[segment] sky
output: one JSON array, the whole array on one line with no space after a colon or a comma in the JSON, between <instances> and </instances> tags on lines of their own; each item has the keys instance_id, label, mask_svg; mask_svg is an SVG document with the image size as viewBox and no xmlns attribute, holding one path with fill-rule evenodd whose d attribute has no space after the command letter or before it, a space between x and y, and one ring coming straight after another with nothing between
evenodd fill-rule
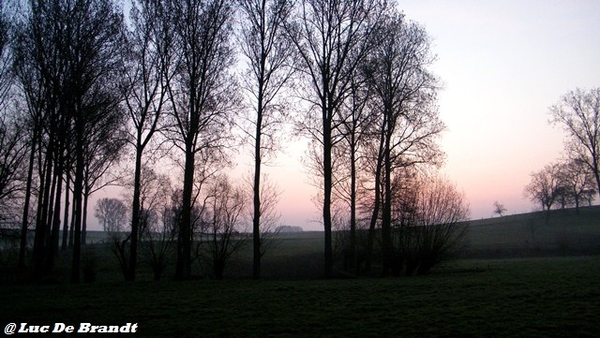
<instances>
[{"instance_id":1,"label":"sky","mask_svg":"<svg viewBox=\"0 0 600 338\"><path fill-rule=\"evenodd\" d=\"M472 219L492 217L494 200L506 206L507 214L530 212L538 207L523 196L523 189L530 179L530 174L561 157L565 135L561 128L549 124L549 107L557 103L562 95L576 88L589 89L600 86L600 1L568 0L557 1L549 0L452 0L398 0L399 7L408 19L423 25L432 39L432 51L438 58L430 69L442 80L443 88L439 93L439 113L447 128L439 142L446 155L446 162L440 171L463 192L470 206ZM285 143L282 152L266 171L281 191L279 206L282 224L302 227L306 230L322 230L319 212L313 200L317 192L302 160L305 155L307 141L294 139ZM250 172L252 163L240 160L234 172ZM89 221L93 229L96 222L91 211Z\"/></svg>"},{"instance_id":2,"label":"sky","mask_svg":"<svg viewBox=\"0 0 600 338\"><path fill-rule=\"evenodd\" d=\"M600 86L600 1L505 0L499 1L478 1L405 0L398 3L407 18L424 26L432 40L432 52L438 56L431 69L441 79L444 86L439 95L439 113L447 128L441 139L441 145L446 154L446 162L440 171L463 192L470 206L472 219L492 217L494 200L506 206L507 214L530 212L537 207L523 196L524 186L530 182L530 174L562 156L563 144L566 135L561 128L550 124L549 107L557 103L562 95L578 87L588 89ZM277 181L282 193L280 203L283 223L301 226L307 230L322 230L319 213L311 199L317 191L312 186L300 159L304 154L303 142L297 141L289 145L284 154L278 157L279 166L269 169L272 178Z\"/></svg>"}]
</instances>

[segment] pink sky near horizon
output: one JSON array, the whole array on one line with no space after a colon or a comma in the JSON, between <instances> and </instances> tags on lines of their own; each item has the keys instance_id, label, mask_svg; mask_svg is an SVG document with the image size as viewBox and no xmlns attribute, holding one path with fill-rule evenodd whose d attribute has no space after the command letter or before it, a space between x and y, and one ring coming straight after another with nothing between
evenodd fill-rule
<instances>
[{"instance_id":1,"label":"pink sky near horizon","mask_svg":"<svg viewBox=\"0 0 600 338\"><path fill-rule=\"evenodd\" d=\"M510 214L528 212L538 208L523 196L523 188L529 181L530 173L561 157L565 135L561 128L549 125L549 107L558 102L563 94L578 87L586 89L600 86L600 1L586 0L565 1L523 0L494 1L460 0L453 1L431 0L407 0L398 2L408 19L422 24L432 39L432 52L437 55L437 60L431 68L445 86L439 93L439 113L447 128L439 142L446 154L446 162L441 172L463 192L470 205L472 219L492 217L494 200L504 204ZM281 190L279 206L282 224L302 227L306 230L322 230L321 216L313 200L318 189L313 186L301 159L305 156L306 140L295 140L287 143L273 165L264 169ZM92 198L88 215L89 228L97 229L97 221L93 215L94 200L106 194L121 198L111 190ZM243 173L251 171L251 163L241 159L234 172Z\"/></svg>"},{"instance_id":2,"label":"pink sky near horizon","mask_svg":"<svg viewBox=\"0 0 600 338\"><path fill-rule=\"evenodd\" d=\"M470 205L472 219L492 217L494 200L504 204L510 214L529 212L538 208L523 196L523 190L532 172L561 157L565 135L561 128L549 124L549 107L558 102L563 94L578 87L589 89L600 85L600 22L597 18L600 11L600 1L568 1L520 0L498 1L463 0L455 1L427 0L405 0L398 3L407 18L424 26L432 39L432 52L438 56L432 68L445 85L439 94L439 112L447 127L441 139L441 145L446 154L446 162L441 171L463 191ZM306 230L322 230L321 224L309 221L320 218L319 212L306 194L315 193L303 168L298 168L300 157L304 155L297 145L278 160L287 163L278 169L279 185L284 191L281 197L282 221L287 224L303 226Z\"/></svg>"}]
</instances>

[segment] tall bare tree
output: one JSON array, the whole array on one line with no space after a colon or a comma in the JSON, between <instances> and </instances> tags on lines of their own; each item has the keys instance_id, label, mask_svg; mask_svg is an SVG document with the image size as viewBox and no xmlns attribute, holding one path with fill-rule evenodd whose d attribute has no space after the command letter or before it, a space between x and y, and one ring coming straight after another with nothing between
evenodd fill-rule
<instances>
[{"instance_id":1,"label":"tall bare tree","mask_svg":"<svg viewBox=\"0 0 600 338\"><path fill-rule=\"evenodd\" d=\"M578 89L569 92L562 97L560 102L551 107L550 111L552 118L551 122L557 125L561 125L567 133L569 138L567 145L567 152L569 156L585 164L589 171L594 175L599 194L600 192L600 88L594 88L588 91Z\"/></svg>"},{"instance_id":2,"label":"tall bare tree","mask_svg":"<svg viewBox=\"0 0 600 338\"><path fill-rule=\"evenodd\" d=\"M378 128L380 146L377 170L382 172L375 174L383 180L382 189L383 194L382 213L382 246L384 258L384 275L389 270L391 262L385 257L391 257L392 189L394 169L411 166L421 163L435 164L440 162L442 154L436 142L438 135L446 128L439 117L436 105L436 95L439 81L427 69L434 59L430 51L430 42L426 31L416 23L408 22L402 13L390 11L386 18L385 23L378 32L380 36L379 43L371 52L366 68L367 75L372 89L376 106L380 113ZM375 206L371 221L370 231L373 231L379 207ZM380 184L377 180L374 185Z\"/></svg>"},{"instance_id":3,"label":"tall bare tree","mask_svg":"<svg viewBox=\"0 0 600 338\"><path fill-rule=\"evenodd\" d=\"M166 133L174 141L174 145L183 152L183 170L182 211L180 220L175 279L179 280L189 278L191 274L192 218L191 213L196 195L193 191L197 165L208 165L217 158L222 157L223 151L231 124L231 113L235 106L236 88L229 70L234 62L234 52L231 44L233 8L229 1L221 0L202 1L198 0L170 2L166 11L169 15L169 23L173 29L171 36L175 39L174 60L178 60L174 77L166 82L170 102L169 127Z\"/></svg>"},{"instance_id":4,"label":"tall bare tree","mask_svg":"<svg viewBox=\"0 0 600 338\"><path fill-rule=\"evenodd\" d=\"M72 95L65 110L71 112L73 117L75 148L75 169L73 198L75 210L73 262L71 279L72 283L78 283L80 279L81 232L83 221L84 189L85 182L86 142L88 133L105 118L111 107L116 107L116 103L120 98L116 90L115 82L119 77L118 68L122 61L121 50L123 43L123 18L113 3L109 0L96 1L88 0L73 0L72 4L67 4L62 19L77 27L70 32L69 43L65 57L68 65L67 71L69 78L67 88Z\"/></svg>"},{"instance_id":5,"label":"tall bare tree","mask_svg":"<svg viewBox=\"0 0 600 338\"><path fill-rule=\"evenodd\" d=\"M14 93L15 81L12 64L13 54L11 49L12 45L12 35L9 15L4 3L0 2L0 214L0 221L10 221L5 218L12 218L15 222L21 215L15 215L12 210L15 206L13 202L20 201L26 179L25 170L22 166L25 162L29 145L25 120L27 116L19 111L24 108L17 105L16 97ZM21 235L26 236L26 232Z\"/></svg>"},{"instance_id":6,"label":"tall bare tree","mask_svg":"<svg viewBox=\"0 0 600 338\"><path fill-rule=\"evenodd\" d=\"M304 129L317 140L322 148L323 190L323 212L325 264L325 276L330 277L333 270L332 239L332 216L331 212L333 180L332 173L332 149L342 138L335 132L338 126L334 116L349 93L353 76L368 53L373 31L384 6L378 1L357 0L347 1L302 0L295 14L296 19L287 26L287 30L299 53L301 64L297 66L307 77L312 94L308 99L312 106L305 120Z\"/></svg>"},{"instance_id":7,"label":"tall bare tree","mask_svg":"<svg viewBox=\"0 0 600 338\"><path fill-rule=\"evenodd\" d=\"M172 76L171 67L172 63L171 56L173 49L170 32L172 28L167 19L165 11L165 4L161 1L134 1L130 12L131 18L131 26L128 32L128 57L124 67L125 81L123 89L125 96L124 104L128 113L131 130L128 140L133 147L135 152L132 205L130 261L127 280L135 280L139 226L140 222L141 176L143 164L143 154L158 129L164 113L167 96L166 77Z\"/></svg>"},{"instance_id":8,"label":"tall bare tree","mask_svg":"<svg viewBox=\"0 0 600 338\"><path fill-rule=\"evenodd\" d=\"M250 123L254 128L254 133L247 132L254 142L254 175L252 188L253 192L253 279L259 279L261 274L261 168L264 158L270 155L277 147L276 140L276 133L285 118L285 105L277 97L290 79L293 72L292 61L293 46L284 31L284 25L289 16L292 9L292 0L238 0L242 15L241 34L240 40L243 54L246 58L248 67L244 83L248 93L248 97L252 104L254 113L249 119Z\"/></svg>"},{"instance_id":9,"label":"tall bare tree","mask_svg":"<svg viewBox=\"0 0 600 338\"><path fill-rule=\"evenodd\" d=\"M60 167L55 155L61 152L61 144L66 144L61 137L68 128L62 128L63 133L58 132L57 127L66 120L59 112L60 86L63 82L64 63L60 60L58 48L60 39L60 26L51 26L50 22L55 18L50 4L36 4L32 2L24 6L23 14L18 17L15 32L15 70L19 80L19 84L27 103L29 115L28 124L31 145L30 162L24 212L23 228L25 232L32 187L37 183L35 229L33 256L34 278L39 279L48 268L48 248L47 243L50 238L50 211L53 192L56 187L51 182L57 183L60 172ZM37 182L34 182L34 167L37 167Z\"/></svg>"}]
</instances>

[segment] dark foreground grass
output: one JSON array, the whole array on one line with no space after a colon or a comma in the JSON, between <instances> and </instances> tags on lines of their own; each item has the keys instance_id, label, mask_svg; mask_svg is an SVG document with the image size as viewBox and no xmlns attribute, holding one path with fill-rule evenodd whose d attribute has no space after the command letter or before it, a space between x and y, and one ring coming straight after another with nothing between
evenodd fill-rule
<instances>
[{"instance_id":1,"label":"dark foreground grass","mask_svg":"<svg viewBox=\"0 0 600 338\"><path fill-rule=\"evenodd\" d=\"M592 337L600 335L600 257L572 257L505 260L462 261L438 269L428 276L410 278L298 281L218 281L111 283L100 283L88 285L0 286L0 318L2 327L10 322L46 325L58 322L74 325L84 322L101 325L122 325L128 322L139 323L139 337L537 337Z\"/></svg>"}]
</instances>

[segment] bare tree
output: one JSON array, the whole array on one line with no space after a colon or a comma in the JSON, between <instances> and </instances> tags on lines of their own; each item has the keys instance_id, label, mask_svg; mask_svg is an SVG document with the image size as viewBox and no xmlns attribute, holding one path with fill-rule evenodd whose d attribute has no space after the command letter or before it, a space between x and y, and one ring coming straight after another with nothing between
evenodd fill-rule
<instances>
[{"instance_id":1,"label":"bare tree","mask_svg":"<svg viewBox=\"0 0 600 338\"><path fill-rule=\"evenodd\" d=\"M121 200L113 198L102 198L97 201L94 214L102 227L103 231L110 233L121 232L125 231L124 226L128 210L125 204Z\"/></svg>"},{"instance_id":2,"label":"bare tree","mask_svg":"<svg viewBox=\"0 0 600 338\"><path fill-rule=\"evenodd\" d=\"M283 100L277 98L293 73L292 61L293 45L284 33L284 25L292 9L292 1L286 0L238 0L242 15L241 36L241 49L243 54L247 59L248 67L244 83L255 114L249 119L254 128L254 133L247 132L254 142L254 175L252 188L253 194L253 279L259 279L261 272L261 190L261 167L264 158L270 155L277 148L276 139L276 133L285 118L285 106Z\"/></svg>"},{"instance_id":3,"label":"bare tree","mask_svg":"<svg viewBox=\"0 0 600 338\"><path fill-rule=\"evenodd\" d=\"M159 280L163 275L172 252L177 233L176 229L177 223L177 208L172 205L173 190L170 179L167 175L158 173L148 166L143 166L140 175L139 195L140 201L139 206L140 220L139 234L141 241L141 248L145 255L147 261L153 271L155 281Z\"/></svg>"},{"instance_id":4,"label":"bare tree","mask_svg":"<svg viewBox=\"0 0 600 338\"><path fill-rule=\"evenodd\" d=\"M11 202L19 200L24 188L24 184L27 178L23 174L24 169L23 165L26 159L28 147L25 137L23 128L13 118L9 117L10 112L2 111L0 114L0 209L2 214L0 220L14 213L6 207L14 207Z\"/></svg>"},{"instance_id":5,"label":"bare tree","mask_svg":"<svg viewBox=\"0 0 600 338\"><path fill-rule=\"evenodd\" d=\"M505 206L497 201L493 202L494 210L493 214L497 214L501 217L503 216L503 212L504 213L508 210L504 207Z\"/></svg>"},{"instance_id":6,"label":"bare tree","mask_svg":"<svg viewBox=\"0 0 600 338\"><path fill-rule=\"evenodd\" d=\"M338 126L335 120L336 113L346 98L351 87L352 79L369 51L369 47L373 42L371 38L377 21L384 7L379 1L356 0L346 1L302 0L297 11L297 19L289 24L286 29L299 53L301 62L298 68L308 79L312 93L307 99L312 106L301 128L309 134L322 147L323 199L323 215L325 255L325 276L330 277L333 270L332 239L332 217L331 212L333 179L332 172L332 150L341 139L335 132Z\"/></svg>"},{"instance_id":7,"label":"bare tree","mask_svg":"<svg viewBox=\"0 0 600 338\"><path fill-rule=\"evenodd\" d=\"M53 26L49 24L60 11L49 4L37 4L32 2L25 7L16 24L14 45L15 69L22 90L28 106L29 117L26 126L30 128L28 132L31 144L30 162L24 211L23 229L25 233L32 186L37 185L36 198L35 233L33 249L33 262L34 278L39 280L51 267L53 254L48 252L53 248L47 244L51 238L52 206L56 190L56 183L60 182L61 168L60 154L64 155L65 135L69 128L65 123L67 113L60 117L59 105L61 96L59 86L64 82L63 65L58 48L60 37L60 25ZM34 182L34 166L37 167L37 182Z\"/></svg>"},{"instance_id":8,"label":"bare tree","mask_svg":"<svg viewBox=\"0 0 600 338\"><path fill-rule=\"evenodd\" d=\"M556 163L552 163L547 165L541 170L531 174L531 181L524 189L525 196L529 197L532 202L541 204L543 210L547 210L549 211L556 200L561 186L559 171L559 165Z\"/></svg>"},{"instance_id":9,"label":"bare tree","mask_svg":"<svg viewBox=\"0 0 600 338\"><path fill-rule=\"evenodd\" d=\"M84 190L85 186L86 146L87 136L93 128L101 122L116 104L120 98L116 90L115 81L119 79L118 67L122 60L120 51L123 44L123 18L110 0L99 1L79 0L81 3L74 3L66 8L66 13L62 19L78 25L72 38L69 53L65 56L68 62L68 71L70 78L68 89L72 94L72 102L65 108L73 112L75 167L73 200L75 210L73 262L71 281L75 283L79 282L81 234L83 221Z\"/></svg>"},{"instance_id":10,"label":"bare tree","mask_svg":"<svg viewBox=\"0 0 600 338\"><path fill-rule=\"evenodd\" d=\"M13 56L11 49L11 37L9 17L4 7L0 3L0 211L2 215L0 219L14 213L6 207L14 208L11 202L18 200L24 188L26 177L22 174L26 171L22 166L25 162L28 151L29 143L27 139L27 125L21 121L26 117L19 111L23 108L18 106L13 91L15 79L12 69L11 60Z\"/></svg>"},{"instance_id":11,"label":"bare tree","mask_svg":"<svg viewBox=\"0 0 600 338\"><path fill-rule=\"evenodd\" d=\"M111 244L111 249L117 258L123 274L125 277L128 273L129 253L127 244L131 236L127 234L125 226L127 222L127 216L128 210L126 206L121 200L113 198L102 198L98 200L95 209L95 216L98 220L104 231L108 233Z\"/></svg>"},{"instance_id":12,"label":"bare tree","mask_svg":"<svg viewBox=\"0 0 600 338\"><path fill-rule=\"evenodd\" d=\"M374 114L369 104L371 95L364 74L356 74L352 80L349 93L342 107L337 113L339 124L338 130L345 142L340 142L335 152L334 162L338 164L333 172L335 177L334 194L339 198L347 202L349 210L349 219L348 240L344 249L344 265L347 272L357 267L357 233L358 213L357 204L361 173L360 164L364 157L364 145L368 138L372 137L373 130Z\"/></svg>"},{"instance_id":13,"label":"bare tree","mask_svg":"<svg viewBox=\"0 0 600 338\"><path fill-rule=\"evenodd\" d=\"M556 125L561 125L567 133L569 138L567 144L567 152L571 158L581 161L594 176L599 194L600 192L600 88L595 88L588 91L578 89L569 92L562 97L560 102L550 108L552 118L551 122Z\"/></svg>"},{"instance_id":14,"label":"bare tree","mask_svg":"<svg viewBox=\"0 0 600 338\"><path fill-rule=\"evenodd\" d=\"M58 231L60 224L60 205L64 176L72 164L74 170L73 195L75 239L73 257L72 282L79 282L81 233L84 195L86 157L85 153L87 137L94 125L100 125L102 120L118 98L114 91L115 70L120 58L120 48L122 44L122 18L111 1L72 0L61 2L29 2L25 4L17 26L15 49L16 67L31 117L32 142L37 143L31 159L37 160L39 192L37 198L36 227L34 246L34 267L36 278L52 267L54 255L58 246Z\"/></svg>"},{"instance_id":15,"label":"bare tree","mask_svg":"<svg viewBox=\"0 0 600 338\"><path fill-rule=\"evenodd\" d=\"M579 160L568 160L565 162L560 164L559 172L558 173L563 196L561 197L567 200L567 205L574 205L578 213L581 202L587 202L589 206L596 193L596 184L594 175L589 170L586 164Z\"/></svg>"},{"instance_id":16,"label":"bare tree","mask_svg":"<svg viewBox=\"0 0 600 338\"><path fill-rule=\"evenodd\" d=\"M169 14L169 23L173 28L172 34L176 48L172 58L178 61L174 78L167 81L168 97L170 101L169 128L166 133L183 153L184 159L183 170L182 211L180 222L175 279L179 280L189 278L191 274L192 220L191 212L194 204L194 195L193 191L197 164L204 166L214 164L218 159L223 157L223 149L228 138L231 122L231 115L236 103L235 97L236 91L235 84L228 72L234 61L234 54L230 42L233 7L229 1L221 0L201 1L171 2L165 12ZM196 163L197 156L202 158Z\"/></svg>"},{"instance_id":17,"label":"bare tree","mask_svg":"<svg viewBox=\"0 0 600 338\"><path fill-rule=\"evenodd\" d=\"M118 100L112 100L112 102L97 112L103 116L95 124L89 126L84 147L84 174L83 207L81 239L82 244L86 244L87 226L87 211L89 197L94 193L105 187L113 185L118 185L122 180L123 173L120 172L119 163L122 159L126 143L125 118L124 112L118 105Z\"/></svg>"},{"instance_id":18,"label":"bare tree","mask_svg":"<svg viewBox=\"0 0 600 338\"><path fill-rule=\"evenodd\" d=\"M205 199L206 205L203 220L207 225L208 233L208 252L214 275L216 279L222 279L226 264L230 258L241 246L245 244L245 240L240 233L243 228L242 218L246 207L246 199L241 188L233 186L226 177L218 177L208 190L208 194Z\"/></svg>"},{"instance_id":19,"label":"bare tree","mask_svg":"<svg viewBox=\"0 0 600 338\"><path fill-rule=\"evenodd\" d=\"M261 200L259 212L261 221L259 230L260 245L259 255L261 259L271 248L277 244L277 236L279 233L279 223L281 216L277 209L277 205L279 201L279 197L281 193L276 183L271 180L268 175L263 174L260 180L260 193ZM254 210L247 210L251 214L249 218L253 220ZM248 186L253 186L250 178Z\"/></svg>"},{"instance_id":20,"label":"bare tree","mask_svg":"<svg viewBox=\"0 0 600 338\"><path fill-rule=\"evenodd\" d=\"M459 193L454 185L445 179L426 176L419 178L413 190L410 206L406 219L407 221L400 225L400 230L402 257L406 262L406 274L410 275L414 272L421 274L427 273L430 269L443 260L448 258L455 250L460 249L462 241L466 233L469 214L468 205L463 195Z\"/></svg>"},{"instance_id":21,"label":"bare tree","mask_svg":"<svg viewBox=\"0 0 600 338\"><path fill-rule=\"evenodd\" d=\"M167 89L166 84L173 73L170 67L174 61L170 59L173 51L171 32L172 28L167 19L165 11L165 4L161 1L134 1L130 12L131 20L131 26L128 32L128 41L129 45L127 61L124 65L125 80L123 89L125 98L124 105L128 113L131 130L128 141L134 147L135 155L133 185L132 210L140 210L140 189L144 152L158 129L164 113L167 96ZM135 280L140 212L132 212L131 227L132 231L128 280Z\"/></svg>"},{"instance_id":22,"label":"bare tree","mask_svg":"<svg viewBox=\"0 0 600 338\"><path fill-rule=\"evenodd\" d=\"M426 31L416 23L407 22L403 14L391 11L387 17L385 23L379 31L379 43L370 54L366 70L379 114L379 120L377 124L379 147L378 165L376 169L381 172L375 175L383 180L382 189L383 196L382 211L382 246L384 258L384 275L392 262L384 257L392 257L391 229L392 217L392 183L395 168L407 167L422 163L439 164L442 158L442 153L436 142L439 135L445 128L437 110L436 101L439 80L427 68L434 60L430 50L430 42ZM379 208L376 204L372 215L370 231L373 231Z\"/></svg>"}]
</instances>

